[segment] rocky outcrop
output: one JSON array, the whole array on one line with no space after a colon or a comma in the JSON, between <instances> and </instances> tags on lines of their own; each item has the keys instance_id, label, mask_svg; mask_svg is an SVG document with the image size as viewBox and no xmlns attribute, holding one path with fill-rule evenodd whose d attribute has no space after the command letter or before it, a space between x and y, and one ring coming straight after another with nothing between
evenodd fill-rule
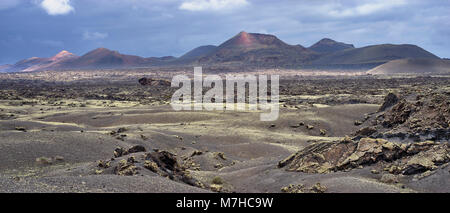
<instances>
[{"instance_id":1,"label":"rocky outcrop","mask_svg":"<svg viewBox=\"0 0 450 213\"><path fill-rule=\"evenodd\" d=\"M125 155L132 154L130 153L144 152L146 151L145 147L144 147L140 145L136 145L128 149L126 149L122 147L117 147L114 151L114 156L117 157L121 157Z\"/></svg>"},{"instance_id":2,"label":"rocky outcrop","mask_svg":"<svg viewBox=\"0 0 450 213\"><path fill-rule=\"evenodd\" d=\"M383 138L385 139L398 138L405 141L414 141L414 142L430 140L435 141L448 141L450 137L450 92L440 91L433 91L424 94L406 98L399 98L395 95L391 93L387 95L383 104L380 108L378 113L372 114L370 119L367 119L362 126L361 130L355 133L354 136L363 137Z\"/></svg>"},{"instance_id":3,"label":"rocky outcrop","mask_svg":"<svg viewBox=\"0 0 450 213\"><path fill-rule=\"evenodd\" d=\"M102 160L97 162L95 174L99 175L102 174L113 174L123 176L132 176L140 174L151 173L165 177L178 182L182 182L190 185L204 188L203 184L192 177L179 161L175 155L167 151L155 150L147 153L145 147L138 145L127 149L118 146L114 152L114 158L107 160Z\"/></svg>"},{"instance_id":4,"label":"rocky outcrop","mask_svg":"<svg viewBox=\"0 0 450 213\"><path fill-rule=\"evenodd\" d=\"M170 86L171 84L171 82L166 80L156 79L146 78L142 78L137 81L143 86Z\"/></svg>"},{"instance_id":5,"label":"rocky outcrop","mask_svg":"<svg viewBox=\"0 0 450 213\"><path fill-rule=\"evenodd\" d=\"M394 105L398 103L399 99L395 94L391 93L389 93L385 98L383 103L381 107L380 107L378 111L380 111L378 112L384 111L388 108L393 106Z\"/></svg>"},{"instance_id":6,"label":"rocky outcrop","mask_svg":"<svg viewBox=\"0 0 450 213\"><path fill-rule=\"evenodd\" d=\"M60 156L56 156L54 157L42 157L36 158L36 163L43 165L51 165L64 162L64 157Z\"/></svg>"},{"instance_id":7,"label":"rocky outcrop","mask_svg":"<svg viewBox=\"0 0 450 213\"><path fill-rule=\"evenodd\" d=\"M395 164L398 169L395 173L400 173L405 175L416 174L435 169L439 166L450 161L450 148L448 143L438 143L430 141L418 143L404 144L393 143L383 139L378 139L364 138L357 142L346 138L338 142L322 142L311 145L280 162L278 166L284 168L288 171L293 171L309 173L327 173L337 171L344 171L363 166L375 164L379 162L385 162Z\"/></svg>"},{"instance_id":8,"label":"rocky outcrop","mask_svg":"<svg viewBox=\"0 0 450 213\"><path fill-rule=\"evenodd\" d=\"M293 184L288 185L290 186L283 187L281 188L281 192L284 193L324 193L327 191L327 187L323 186L319 183L316 183L316 184L309 188L302 184L295 185Z\"/></svg>"},{"instance_id":9,"label":"rocky outcrop","mask_svg":"<svg viewBox=\"0 0 450 213\"><path fill-rule=\"evenodd\" d=\"M349 156L353 153L356 148L357 144L351 140L347 138L338 143L321 142L308 146L302 150L292 155L284 160L279 162L278 167L285 168L289 171L295 171L309 173L326 173L334 170L336 166L340 164L342 156Z\"/></svg>"},{"instance_id":10,"label":"rocky outcrop","mask_svg":"<svg viewBox=\"0 0 450 213\"><path fill-rule=\"evenodd\" d=\"M409 103L405 100L402 100L402 101L394 106L391 110L384 114L384 120L382 123L383 126L387 128L393 127L404 123L408 120L410 116L416 109L413 105L413 104Z\"/></svg>"}]
</instances>

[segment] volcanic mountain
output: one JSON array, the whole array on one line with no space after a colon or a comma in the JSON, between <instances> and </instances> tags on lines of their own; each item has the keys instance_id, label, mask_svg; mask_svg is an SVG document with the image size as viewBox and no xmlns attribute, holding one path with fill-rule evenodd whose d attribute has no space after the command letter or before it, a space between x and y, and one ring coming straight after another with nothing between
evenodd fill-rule
<instances>
[{"instance_id":1,"label":"volcanic mountain","mask_svg":"<svg viewBox=\"0 0 450 213\"><path fill-rule=\"evenodd\" d=\"M353 44L348 44L340 42L338 42L328 38L324 38L307 49L314 51L318 53L323 53L323 54L336 52L342 50L349 49L353 49L355 48Z\"/></svg>"},{"instance_id":2,"label":"volcanic mountain","mask_svg":"<svg viewBox=\"0 0 450 213\"><path fill-rule=\"evenodd\" d=\"M216 50L217 46L211 45L204 45L206 46L201 46L194 49L183 55L177 59L180 62L192 62L206 56L215 50Z\"/></svg>"},{"instance_id":3,"label":"volcanic mountain","mask_svg":"<svg viewBox=\"0 0 450 213\"><path fill-rule=\"evenodd\" d=\"M23 72L51 69L60 63L70 60L78 58L79 57L67 51L61 51L61 52L52 57L48 58L43 58L33 57L28 59L22 60L13 65L9 66L8 69L9 72L16 72L25 71Z\"/></svg>"},{"instance_id":4,"label":"volcanic mountain","mask_svg":"<svg viewBox=\"0 0 450 213\"><path fill-rule=\"evenodd\" d=\"M64 50L62 51L56 55L49 59L52 61L60 61L68 59L78 58L76 57L79 57L67 51Z\"/></svg>"},{"instance_id":5,"label":"volcanic mountain","mask_svg":"<svg viewBox=\"0 0 450 213\"><path fill-rule=\"evenodd\" d=\"M202 64L218 63L225 64L239 64L265 66L289 66L301 64L316 58L317 54L299 45L290 45L285 43L272 35L252 33L242 32L220 45L207 55L199 59L198 62Z\"/></svg>"},{"instance_id":6,"label":"volcanic mountain","mask_svg":"<svg viewBox=\"0 0 450 213\"><path fill-rule=\"evenodd\" d=\"M73 54L67 51L62 51L56 55L50 58L41 58L35 57L23 60L22 60L11 66L6 66L1 69L10 72L25 72L49 70L63 70L96 69L128 68L145 67L166 63L177 59L171 56L163 57L155 57L145 58L137 56L121 54L121 53L104 48L99 48L91 51L80 57Z\"/></svg>"},{"instance_id":7,"label":"volcanic mountain","mask_svg":"<svg viewBox=\"0 0 450 213\"><path fill-rule=\"evenodd\" d=\"M6 65L0 65L0 72L9 72L9 68L10 69L12 65L8 64L4 64Z\"/></svg>"},{"instance_id":8,"label":"volcanic mountain","mask_svg":"<svg viewBox=\"0 0 450 213\"><path fill-rule=\"evenodd\" d=\"M450 74L450 60L436 59L401 59L397 60L394 60L387 63L381 65L367 72L373 74L404 74L408 73L417 74Z\"/></svg>"},{"instance_id":9,"label":"volcanic mountain","mask_svg":"<svg viewBox=\"0 0 450 213\"><path fill-rule=\"evenodd\" d=\"M78 58L72 60L68 60L54 67L61 70L68 69L103 69L126 68L149 67L149 66L158 65L164 62L169 62L174 60L175 58L171 56L159 57L154 57L144 58L139 56L122 54L117 51L110 50L105 48L98 48L93 50Z\"/></svg>"},{"instance_id":10,"label":"volcanic mountain","mask_svg":"<svg viewBox=\"0 0 450 213\"><path fill-rule=\"evenodd\" d=\"M148 60L144 58L137 56L120 54L119 52L110 50L105 48L99 48L91 51L80 57L70 60L63 62L54 68L68 69L72 68L77 69L82 69L80 68L89 69L117 68L130 67L134 67L141 66L147 64Z\"/></svg>"},{"instance_id":11,"label":"volcanic mountain","mask_svg":"<svg viewBox=\"0 0 450 213\"><path fill-rule=\"evenodd\" d=\"M415 45L404 44L404 45L383 44L381 45L375 45L359 48L355 48L347 49L324 55L318 59L313 62L313 65L320 66L326 66L340 68L351 67L372 68L385 63L393 60L410 58L413 59L423 58L428 59L438 59L440 58L427 51Z\"/></svg>"}]
</instances>

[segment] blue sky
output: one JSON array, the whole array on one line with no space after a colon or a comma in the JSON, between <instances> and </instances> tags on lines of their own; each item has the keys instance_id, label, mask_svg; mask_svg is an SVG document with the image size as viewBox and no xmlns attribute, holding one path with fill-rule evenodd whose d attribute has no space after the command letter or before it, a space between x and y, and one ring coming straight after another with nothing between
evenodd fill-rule
<instances>
[{"instance_id":1,"label":"blue sky","mask_svg":"<svg viewBox=\"0 0 450 213\"><path fill-rule=\"evenodd\" d=\"M241 31L273 34L288 43L309 46L325 37L352 44L358 47L374 44L388 43L399 44L409 43L418 45L439 56L450 58L450 1L444 0L308 0L132 0L0 0L0 64L13 63L21 59L37 56L49 57L64 49L80 55L98 47L104 47L125 53L147 57L154 56L180 55L200 45L217 45Z\"/></svg>"}]
</instances>

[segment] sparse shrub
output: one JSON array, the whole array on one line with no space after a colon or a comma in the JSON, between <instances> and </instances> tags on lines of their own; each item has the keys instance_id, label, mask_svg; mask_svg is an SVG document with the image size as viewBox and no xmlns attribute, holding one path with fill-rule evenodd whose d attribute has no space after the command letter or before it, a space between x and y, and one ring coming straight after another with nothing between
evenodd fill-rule
<instances>
[{"instance_id":1,"label":"sparse shrub","mask_svg":"<svg viewBox=\"0 0 450 213\"><path fill-rule=\"evenodd\" d=\"M213 178L212 181L213 184L222 185L224 182L222 178L218 176L217 176Z\"/></svg>"}]
</instances>

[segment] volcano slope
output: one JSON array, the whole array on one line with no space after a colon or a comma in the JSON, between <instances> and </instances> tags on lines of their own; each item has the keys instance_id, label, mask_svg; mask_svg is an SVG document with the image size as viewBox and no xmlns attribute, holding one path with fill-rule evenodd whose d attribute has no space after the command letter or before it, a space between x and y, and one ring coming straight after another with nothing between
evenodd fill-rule
<instances>
[{"instance_id":1,"label":"volcano slope","mask_svg":"<svg viewBox=\"0 0 450 213\"><path fill-rule=\"evenodd\" d=\"M259 112L207 111L175 111L168 105L173 89L163 79L141 80L151 74L142 73L131 78L119 78L117 72L95 79L71 81L65 80L92 74L92 72L50 73L51 80L36 80L38 73L21 73L12 80L11 75L0 75L0 150L0 192L7 192L271 192L449 192L448 139L440 136L442 131L448 131L448 105L449 79L428 77L412 78L378 79L374 77L316 78L282 78L280 85L280 118L273 122L260 122ZM65 78L55 79L58 75Z\"/></svg>"}]
</instances>

